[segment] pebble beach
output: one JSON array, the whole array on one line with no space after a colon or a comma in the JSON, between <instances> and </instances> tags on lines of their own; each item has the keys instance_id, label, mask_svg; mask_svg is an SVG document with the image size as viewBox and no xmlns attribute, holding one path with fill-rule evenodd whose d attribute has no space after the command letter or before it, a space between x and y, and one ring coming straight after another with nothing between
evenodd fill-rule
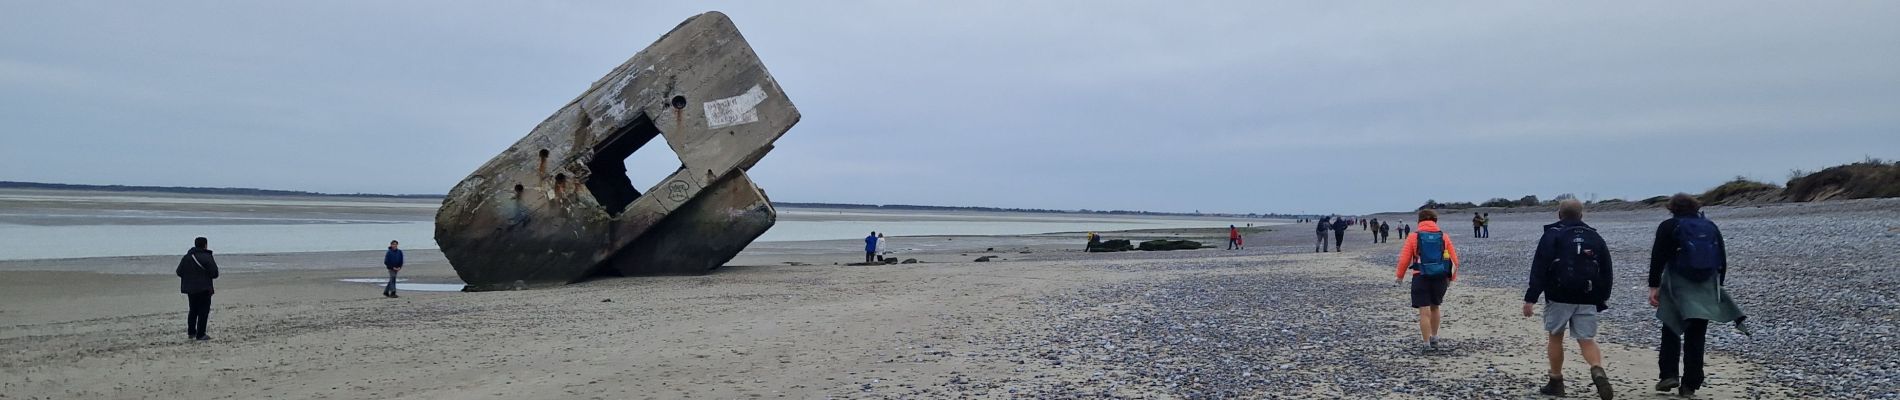
<instances>
[{"instance_id":1,"label":"pebble beach","mask_svg":"<svg viewBox=\"0 0 1900 400\"><path fill-rule=\"evenodd\" d=\"M1374 245L1366 231L1349 230L1344 253L1313 254L1310 225L1278 225L1246 229L1248 249L1083 254L1079 233L1009 237L899 237L891 242L922 263L884 266L830 265L857 259L848 241L773 245L800 250L749 254L709 276L595 280L553 289L509 292L409 292L399 299L382 299L376 286L337 281L376 274L342 267L239 272L219 281L209 342L193 342L178 333L185 308L172 278L87 267L153 261L133 258L5 262L0 275L0 398L788 398L1533 398L1545 370L1539 319L1517 316L1532 246L1550 213L1492 211L1492 238L1470 238L1469 214L1449 213L1442 217L1466 264L1446 300L1443 351L1421 351L1405 288L1391 282L1398 241ZM1900 332L1900 272L1893 272L1900 240L1900 199L1707 209L1728 237L1731 291L1749 314L1753 337L1720 327L1710 328L1710 380L1700 398L1900 398L1900 356L1891 351ZM1653 390L1658 323L1643 299L1650 237L1666 213L1657 209L1590 213L1585 218L1610 241L1618 280L1600 339L1619 398L1660 398ZM1108 239L1190 239L1221 243L1225 228L1106 233ZM439 258L418 250L415 280L450 279L454 274ZM314 253L247 257L295 265L361 255ZM1568 372L1580 377L1585 369L1572 346Z\"/></svg>"}]
</instances>

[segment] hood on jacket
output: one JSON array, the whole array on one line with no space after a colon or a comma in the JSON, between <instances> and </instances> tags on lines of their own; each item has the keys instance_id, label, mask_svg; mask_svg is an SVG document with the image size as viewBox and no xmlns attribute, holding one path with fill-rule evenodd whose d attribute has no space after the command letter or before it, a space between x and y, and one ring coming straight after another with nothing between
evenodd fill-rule
<instances>
[{"instance_id":1,"label":"hood on jacket","mask_svg":"<svg viewBox=\"0 0 1900 400\"><path fill-rule=\"evenodd\" d=\"M1421 232L1441 232L1436 222L1437 221L1422 221L1416 226L1416 231Z\"/></svg>"}]
</instances>

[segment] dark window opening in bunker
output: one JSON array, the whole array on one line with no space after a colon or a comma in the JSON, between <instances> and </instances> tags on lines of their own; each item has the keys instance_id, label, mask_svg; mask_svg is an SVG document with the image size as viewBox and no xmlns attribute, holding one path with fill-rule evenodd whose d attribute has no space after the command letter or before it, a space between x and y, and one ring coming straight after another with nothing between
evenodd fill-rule
<instances>
[{"instance_id":1,"label":"dark window opening in bunker","mask_svg":"<svg viewBox=\"0 0 1900 400\"><path fill-rule=\"evenodd\" d=\"M648 116L642 115L594 148L594 157L587 165L592 172L585 183L586 187L610 216L618 216L629 205L642 196L641 188L650 189L659 185L663 179L683 168L679 158ZM635 182L642 182L645 186L636 186Z\"/></svg>"}]
</instances>

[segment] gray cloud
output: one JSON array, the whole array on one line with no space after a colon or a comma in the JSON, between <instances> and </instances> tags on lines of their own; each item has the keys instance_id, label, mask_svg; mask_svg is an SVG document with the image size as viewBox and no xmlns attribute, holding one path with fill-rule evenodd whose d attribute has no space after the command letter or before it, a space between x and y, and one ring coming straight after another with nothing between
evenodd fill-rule
<instances>
[{"instance_id":1,"label":"gray cloud","mask_svg":"<svg viewBox=\"0 0 1900 400\"><path fill-rule=\"evenodd\" d=\"M1572 192L1627 198L1701 189L1737 174L1779 181L1789 169L1820 167L1870 156L1900 158L1900 51L1899 3L1500 4L1496 3L1334 4L1329 3L979 2L825 2L488 4L463 2L149 3L34 2L8 5L0 27L0 179L92 183L259 187L337 192L440 193L606 72L692 13L718 8L733 17L806 117L753 172L776 200L1153 210L1358 212L1410 208L1426 198L1465 200Z\"/></svg>"}]
</instances>

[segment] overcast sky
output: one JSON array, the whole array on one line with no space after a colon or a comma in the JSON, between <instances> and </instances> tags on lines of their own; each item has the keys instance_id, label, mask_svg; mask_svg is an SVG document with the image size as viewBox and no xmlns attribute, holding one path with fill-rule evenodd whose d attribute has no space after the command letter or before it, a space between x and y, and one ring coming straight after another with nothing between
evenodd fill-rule
<instances>
[{"instance_id":1,"label":"overcast sky","mask_svg":"<svg viewBox=\"0 0 1900 400\"><path fill-rule=\"evenodd\" d=\"M0 180L101 184L252 187L330 192L443 193L617 65L694 13L717 9L731 16L804 116L751 175L777 201L1229 212L1358 212L1410 209L1428 198L1459 201L1565 193L1634 198L1707 188L1737 174L1782 183L1790 172L1900 153L1900 2L1585 2L1379 2L1371 4L1232 2L597 2L121 2L0 0Z\"/></svg>"}]
</instances>

